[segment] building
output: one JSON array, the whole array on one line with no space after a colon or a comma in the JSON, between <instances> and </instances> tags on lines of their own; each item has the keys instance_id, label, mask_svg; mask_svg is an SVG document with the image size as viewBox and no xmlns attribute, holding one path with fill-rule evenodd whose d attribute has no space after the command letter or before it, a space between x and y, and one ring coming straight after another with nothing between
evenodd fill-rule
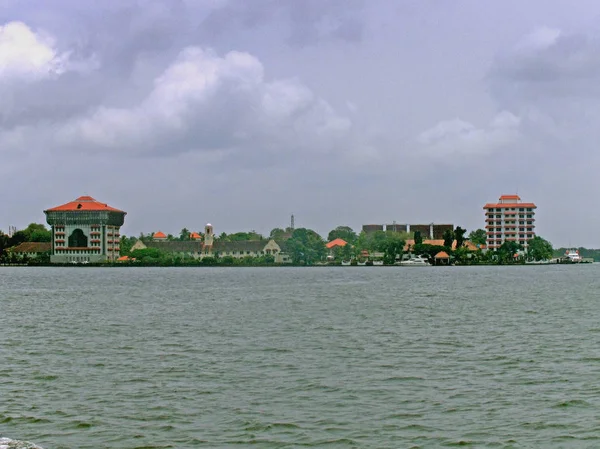
<instances>
[{"instance_id":1,"label":"building","mask_svg":"<svg viewBox=\"0 0 600 449\"><path fill-rule=\"evenodd\" d=\"M368 224L362 226L362 231L366 233L366 234L373 233L379 231L384 231L384 225L374 224Z\"/></svg>"},{"instance_id":2,"label":"building","mask_svg":"<svg viewBox=\"0 0 600 449\"><path fill-rule=\"evenodd\" d=\"M211 224L207 224L205 228L204 243L199 239L184 241L160 239L153 238L151 241L144 242L139 240L131 247L131 251L149 248L154 248L184 257L191 257L197 259L202 259L206 257L212 257L216 258L229 256L238 259L246 257L259 257L267 255L273 255L275 263L291 263L290 257L282 250L283 242L277 242L273 239L258 240L236 241L231 242L215 240L214 231Z\"/></svg>"},{"instance_id":3,"label":"building","mask_svg":"<svg viewBox=\"0 0 600 449\"><path fill-rule=\"evenodd\" d=\"M114 261L120 257L120 228L124 222L125 212L100 202L89 196L81 196L75 200L67 203L44 211L46 219L52 230L52 240L51 263L95 263L109 261Z\"/></svg>"},{"instance_id":4,"label":"building","mask_svg":"<svg viewBox=\"0 0 600 449\"><path fill-rule=\"evenodd\" d=\"M504 241L513 241L522 245L527 248L529 240L535 237L535 204L522 202L518 195L502 195L499 199L497 203L489 203L484 206L486 224L487 246L489 249L494 250L500 247Z\"/></svg>"},{"instance_id":5,"label":"building","mask_svg":"<svg viewBox=\"0 0 600 449\"><path fill-rule=\"evenodd\" d=\"M437 224L433 223L427 224L400 224L394 223L385 225L381 224L370 224L362 226L362 231L368 234L380 231L403 232L414 232L419 231L423 238L436 239L442 239L446 230L453 231L455 226L452 224Z\"/></svg>"},{"instance_id":6,"label":"building","mask_svg":"<svg viewBox=\"0 0 600 449\"><path fill-rule=\"evenodd\" d=\"M391 224L387 224L386 227L386 231L397 232L403 233L408 232L408 225L406 224L400 224L395 223Z\"/></svg>"},{"instance_id":7,"label":"building","mask_svg":"<svg viewBox=\"0 0 600 449\"><path fill-rule=\"evenodd\" d=\"M30 259L34 259L40 256L41 254L50 252L52 248L52 242L24 242L9 249L9 252L17 255L22 257L24 256Z\"/></svg>"},{"instance_id":8,"label":"building","mask_svg":"<svg viewBox=\"0 0 600 449\"><path fill-rule=\"evenodd\" d=\"M167 235L160 231L157 232L153 234L153 239L156 241L166 241L167 239Z\"/></svg>"}]
</instances>

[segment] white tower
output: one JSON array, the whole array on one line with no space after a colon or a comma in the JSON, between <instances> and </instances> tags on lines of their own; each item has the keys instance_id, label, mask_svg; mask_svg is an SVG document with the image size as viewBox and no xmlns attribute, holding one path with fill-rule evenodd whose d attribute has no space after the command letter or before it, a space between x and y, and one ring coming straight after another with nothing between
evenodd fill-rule
<instances>
[{"instance_id":1,"label":"white tower","mask_svg":"<svg viewBox=\"0 0 600 449\"><path fill-rule=\"evenodd\" d=\"M209 222L205 227L204 245L207 246L211 246L213 245L214 237L213 228L212 226Z\"/></svg>"}]
</instances>

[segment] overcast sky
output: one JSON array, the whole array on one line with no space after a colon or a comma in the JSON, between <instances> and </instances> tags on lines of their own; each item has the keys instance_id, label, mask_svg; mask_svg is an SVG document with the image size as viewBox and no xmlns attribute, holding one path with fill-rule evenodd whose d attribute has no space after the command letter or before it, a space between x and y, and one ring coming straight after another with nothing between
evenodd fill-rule
<instances>
[{"instance_id":1,"label":"overcast sky","mask_svg":"<svg viewBox=\"0 0 600 449\"><path fill-rule=\"evenodd\" d=\"M600 209L594 206L600 192L600 1L518 0L105 0L101 2L74 0L0 0L0 175L2 182L0 229L44 221L43 210L86 194L128 212L123 232L129 235L160 230L176 235L183 226L196 231L211 221L217 233L254 230L264 233L287 225L293 212L297 227L310 227L324 234L339 224L359 229L364 223L453 223L471 230L485 226L482 206L504 194L518 193L524 201L537 203L537 232L557 246L572 245L600 247Z\"/></svg>"}]
</instances>

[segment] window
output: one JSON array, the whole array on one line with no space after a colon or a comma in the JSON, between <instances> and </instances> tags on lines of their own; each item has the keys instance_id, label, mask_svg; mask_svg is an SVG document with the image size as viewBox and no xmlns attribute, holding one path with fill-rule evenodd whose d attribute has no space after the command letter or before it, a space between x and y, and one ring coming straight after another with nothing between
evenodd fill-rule
<instances>
[{"instance_id":1,"label":"window","mask_svg":"<svg viewBox=\"0 0 600 449\"><path fill-rule=\"evenodd\" d=\"M68 239L69 246L72 247L87 247L88 245L88 241L87 237L83 232L81 229L75 229L71 234Z\"/></svg>"}]
</instances>

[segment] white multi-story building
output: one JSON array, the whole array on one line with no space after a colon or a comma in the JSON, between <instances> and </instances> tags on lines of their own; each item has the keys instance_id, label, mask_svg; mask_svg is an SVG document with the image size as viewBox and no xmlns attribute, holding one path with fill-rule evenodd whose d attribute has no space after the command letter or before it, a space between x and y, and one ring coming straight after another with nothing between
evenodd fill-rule
<instances>
[{"instance_id":1,"label":"white multi-story building","mask_svg":"<svg viewBox=\"0 0 600 449\"><path fill-rule=\"evenodd\" d=\"M494 250L500 247L504 241L514 241L527 248L529 240L535 237L535 213L536 205L533 203L523 203L518 195L502 195L497 203L489 203L484 206L486 222L487 246L489 249Z\"/></svg>"}]
</instances>

